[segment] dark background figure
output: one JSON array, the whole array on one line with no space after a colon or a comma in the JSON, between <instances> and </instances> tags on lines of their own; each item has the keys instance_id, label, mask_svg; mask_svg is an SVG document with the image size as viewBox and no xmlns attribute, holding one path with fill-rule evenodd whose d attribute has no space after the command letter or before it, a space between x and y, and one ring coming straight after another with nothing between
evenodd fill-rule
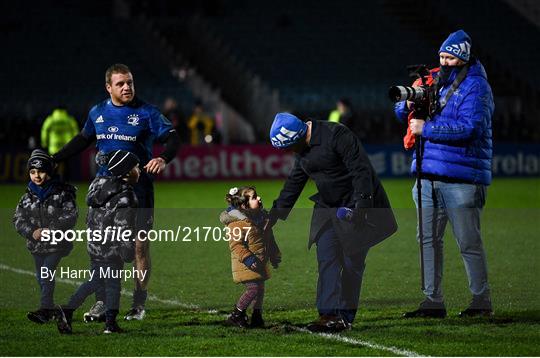
<instances>
[{"instance_id":1,"label":"dark background figure","mask_svg":"<svg viewBox=\"0 0 540 358\"><path fill-rule=\"evenodd\" d=\"M211 144L214 140L213 136L215 127L215 122L213 118L207 113L201 100L197 99L194 104L193 111L190 117L187 122L187 125L190 131L190 145L196 145Z\"/></svg>"},{"instance_id":2,"label":"dark background figure","mask_svg":"<svg viewBox=\"0 0 540 358\"><path fill-rule=\"evenodd\" d=\"M336 109L331 112L328 119L331 123L332 122L340 123L346 126L362 141L366 139L365 123L360 118L356 111L354 109L351 102L349 98L342 98L337 101L336 105Z\"/></svg>"},{"instance_id":3,"label":"dark background figure","mask_svg":"<svg viewBox=\"0 0 540 358\"><path fill-rule=\"evenodd\" d=\"M187 122L184 114L178 103L175 99L171 97L167 97L163 104L162 112L165 117L171 122L171 124L178 134L180 141L180 143L185 144L189 143L189 130L187 126Z\"/></svg>"}]
</instances>

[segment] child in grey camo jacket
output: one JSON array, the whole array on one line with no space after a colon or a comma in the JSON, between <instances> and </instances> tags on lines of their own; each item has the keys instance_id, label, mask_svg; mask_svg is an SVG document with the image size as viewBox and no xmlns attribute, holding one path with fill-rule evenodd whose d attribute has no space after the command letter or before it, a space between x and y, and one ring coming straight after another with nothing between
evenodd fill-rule
<instances>
[{"instance_id":1,"label":"child in grey camo jacket","mask_svg":"<svg viewBox=\"0 0 540 358\"><path fill-rule=\"evenodd\" d=\"M26 192L21 198L18 204L13 218L13 222L17 232L25 239L27 247L34 259L37 279L40 289L41 297L39 310L28 312L27 319L40 324L50 321L55 315L54 293L55 281L51 273L55 271L61 259L69 254L73 247L72 242L64 241L54 242L50 240L52 230L65 231L74 228L78 217L78 212L76 204L76 187L62 182L53 175L54 169L54 163L51 157L43 150L37 149L32 152L27 164L30 180Z\"/></svg>"},{"instance_id":2,"label":"child in grey camo jacket","mask_svg":"<svg viewBox=\"0 0 540 358\"><path fill-rule=\"evenodd\" d=\"M98 240L88 240L87 249L90 260L91 279L83 283L70 298L67 304L61 307L57 324L60 334L72 334L72 323L74 311L82 305L88 296L99 291L104 298L105 310L105 329L102 333L119 333L123 331L118 325L116 319L119 310L121 286L121 278L118 273L123 271L124 262L132 262L135 253L136 219L137 218L138 202L133 186L137 183L140 174L139 165L139 160L135 154L122 150L118 150L109 154L108 167L110 175L96 177L90 186L86 201L89 207L87 218L87 227L94 233L99 232L101 236ZM121 238L117 234L115 238L112 232L122 232L128 235Z\"/></svg>"}]
</instances>

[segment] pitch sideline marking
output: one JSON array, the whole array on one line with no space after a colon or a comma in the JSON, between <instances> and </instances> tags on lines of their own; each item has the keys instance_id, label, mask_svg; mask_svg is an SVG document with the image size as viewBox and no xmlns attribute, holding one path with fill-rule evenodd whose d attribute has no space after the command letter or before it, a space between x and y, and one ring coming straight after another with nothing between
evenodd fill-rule
<instances>
[{"instance_id":1,"label":"pitch sideline marking","mask_svg":"<svg viewBox=\"0 0 540 358\"><path fill-rule=\"evenodd\" d=\"M357 339L347 337L336 334L322 333L314 333L305 328L294 326L289 326L294 330L300 332L311 334L315 334L323 338L350 344L362 346L374 349L379 350L387 351L397 355L403 356L414 357L427 357L427 356L418 354L417 352L411 351L406 350L391 346L386 346Z\"/></svg>"},{"instance_id":2,"label":"pitch sideline marking","mask_svg":"<svg viewBox=\"0 0 540 358\"><path fill-rule=\"evenodd\" d=\"M314 333L304 328L294 326L290 326L294 331L316 335L323 338L336 341L390 352L397 355L413 357L418 357L423 356L415 352L401 349L391 346L386 346L357 339L350 338L335 334L321 333ZM148 299L152 301L184 308L202 311L199 305L192 304L187 304L174 299L163 299L153 295L149 295ZM35 276L35 272L16 268L0 263L0 269L26 275ZM55 281L76 286L81 284L84 282L69 279L57 278ZM132 297L133 293L122 288L121 293L123 295ZM205 311L211 314L217 313L218 311L214 309Z\"/></svg>"},{"instance_id":3,"label":"pitch sideline marking","mask_svg":"<svg viewBox=\"0 0 540 358\"><path fill-rule=\"evenodd\" d=\"M165 304L178 306L184 308L198 310L202 310L199 306L192 304L188 304L172 299L163 299L158 297L154 295L149 295L147 299L154 301ZM5 265L0 263L0 269L26 275L35 276L35 272L30 271L12 267ZM79 281L68 279L60 278L56 278L54 281L76 286L81 285L84 281ZM121 289L121 294L127 296L132 297L133 293L125 289ZM214 310L209 310L208 313L214 313Z\"/></svg>"}]
</instances>

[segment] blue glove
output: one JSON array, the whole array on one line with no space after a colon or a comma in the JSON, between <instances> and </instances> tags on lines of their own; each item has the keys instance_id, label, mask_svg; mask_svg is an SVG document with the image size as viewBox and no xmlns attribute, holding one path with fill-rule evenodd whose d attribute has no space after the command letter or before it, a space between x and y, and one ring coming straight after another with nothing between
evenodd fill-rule
<instances>
[{"instance_id":1,"label":"blue glove","mask_svg":"<svg viewBox=\"0 0 540 358\"><path fill-rule=\"evenodd\" d=\"M337 209L337 213L336 214L338 218L338 219L347 221L351 222L353 220L354 214L354 210L346 207L341 207Z\"/></svg>"},{"instance_id":2,"label":"blue glove","mask_svg":"<svg viewBox=\"0 0 540 358\"><path fill-rule=\"evenodd\" d=\"M358 208L352 209L345 207L341 207L337 209L336 214L337 218L344 221L351 222L358 225L363 225L366 220L367 210L369 209L363 208Z\"/></svg>"},{"instance_id":3,"label":"blue glove","mask_svg":"<svg viewBox=\"0 0 540 358\"><path fill-rule=\"evenodd\" d=\"M258 265L259 261L257 257L255 255L251 255L249 256L243 260L244 265L250 269L255 271L256 270L258 269Z\"/></svg>"}]
</instances>

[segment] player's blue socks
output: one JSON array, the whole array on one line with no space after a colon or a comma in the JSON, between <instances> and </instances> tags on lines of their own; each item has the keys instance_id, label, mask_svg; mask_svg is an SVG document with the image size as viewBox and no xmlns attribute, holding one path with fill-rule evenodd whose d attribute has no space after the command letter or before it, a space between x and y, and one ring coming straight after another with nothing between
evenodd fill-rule
<instances>
[{"instance_id":1,"label":"player's blue socks","mask_svg":"<svg viewBox=\"0 0 540 358\"><path fill-rule=\"evenodd\" d=\"M147 298L147 290L139 290L135 289L133 293L133 303L132 307L144 306Z\"/></svg>"}]
</instances>

